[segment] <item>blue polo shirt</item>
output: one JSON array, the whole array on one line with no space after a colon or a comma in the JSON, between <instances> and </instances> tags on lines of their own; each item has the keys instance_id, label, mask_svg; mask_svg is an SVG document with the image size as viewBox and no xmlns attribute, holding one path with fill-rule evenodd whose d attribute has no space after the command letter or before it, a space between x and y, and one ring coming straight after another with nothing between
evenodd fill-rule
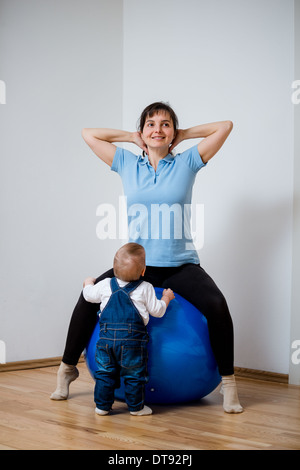
<instances>
[{"instance_id":1,"label":"blue polo shirt","mask_svg":"<svg viewBox=\"0 0 300 470\"><path fill-rule=\"evenodd\" d=\"M199 257L193 244L190 227L192 190L197 172L205 166L199 154L197 145L175 156L170 154L160 160L156 172L151 165L147 156L138 156L127 150L117 147L111 169L119 174L122 180L125 196L127 200L128 233L130 242L135 242L144 246L146 253L146 266L179 266L186 263L199 263Z\"/></svg>"}]
</instances>

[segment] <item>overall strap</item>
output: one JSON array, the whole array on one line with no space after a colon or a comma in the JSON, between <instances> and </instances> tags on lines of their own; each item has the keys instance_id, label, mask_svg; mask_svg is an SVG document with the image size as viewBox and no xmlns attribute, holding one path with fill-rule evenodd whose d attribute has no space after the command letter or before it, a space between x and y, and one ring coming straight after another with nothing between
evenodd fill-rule
<instances>
[{"instance_id":1,"label":"overall strap","mask_svg":"<svg viewBox=\"0 0 300 470\"><path fill-rule=\"evenodd\" d=\"M120 289L124 291L128 294L130 293L138 287L143 281L141 280L132 281L125 286L124 287L120 287L117 281L116 277L112 277L110 282L112 293L114 293L118 290L120 290Z\"/></svg>"},{"instance_id":2,"label":"overall strap","mask_svg":"<svg viewBox=\"0 0 300 470\"><path fill-rule=\"evenodd\" d=\"M128 294L135 290L143 281L144 280L137 280L129 283L124 287L122 289Z\"/></svg>"},{"instance_id":3,"label":"overall strap","mask_svg":"<svg viewBox=\"0 0 300 470\"><path fill-rule=\"evenodd\" d=\"M111 278L110 284L112 293L113 293L120 289L120 287L115 277Z\"/></svg>"}]
</instances>

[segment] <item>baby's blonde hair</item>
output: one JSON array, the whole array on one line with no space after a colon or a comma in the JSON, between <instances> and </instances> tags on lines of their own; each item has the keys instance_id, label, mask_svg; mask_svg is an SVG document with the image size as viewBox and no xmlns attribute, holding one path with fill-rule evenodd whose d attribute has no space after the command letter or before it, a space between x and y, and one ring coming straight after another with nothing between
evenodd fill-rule
<instances>
[{"instance_id":1,"label":"baby's blonde hair","mask_svg":"<svg viewBox=\"0 0 300 470\"><path fill-rule=\"evenodd\" d=\"M130 242L122 246L116 253L114 259L113 267L115 276L120 279L127 282L133 281L139 279L145 267L145 251L143 247L139 244Z\"/></svg>"}]
</instances>

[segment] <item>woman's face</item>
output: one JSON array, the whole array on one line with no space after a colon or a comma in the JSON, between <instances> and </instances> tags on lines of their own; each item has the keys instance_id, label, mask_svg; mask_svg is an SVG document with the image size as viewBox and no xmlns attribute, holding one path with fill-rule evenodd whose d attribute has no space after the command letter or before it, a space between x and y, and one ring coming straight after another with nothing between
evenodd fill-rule
<instances>
[{"instance_id":1,"label":"woman's face","mask_svg":"<svg viewBox=\"0 0 300 470\"><path fill-rule=\"evenodd\" d=\"M175 136L173 122L168 112L161 111L151 117L147 117L145 121L144 127L142 131L142 137L148 148L148 149L153 148L153 149L164 148L168 149L173 140Z\"/></svg>"}]
</instances>

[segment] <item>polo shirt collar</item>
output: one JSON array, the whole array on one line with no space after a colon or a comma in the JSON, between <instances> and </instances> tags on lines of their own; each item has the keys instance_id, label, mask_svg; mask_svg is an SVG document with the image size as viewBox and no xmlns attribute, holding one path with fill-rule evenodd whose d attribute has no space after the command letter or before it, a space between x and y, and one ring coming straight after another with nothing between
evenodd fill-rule
<instances>
[{"instance_id":1,"label":"polo shirt collar","mask_svg":"<svg viewBox=\"0 0 300 470\"><path fill-rule=\"evenodd\" d=\"M143 154L139 156L138 161L143 165L147 164L148 163L150 165L149 159L147 154L144 151ZM162 161L167 162L165 163L170 163L174 160L174 156L169 153L167 156L162 159Z\"/></svg>"}]
</instances>

